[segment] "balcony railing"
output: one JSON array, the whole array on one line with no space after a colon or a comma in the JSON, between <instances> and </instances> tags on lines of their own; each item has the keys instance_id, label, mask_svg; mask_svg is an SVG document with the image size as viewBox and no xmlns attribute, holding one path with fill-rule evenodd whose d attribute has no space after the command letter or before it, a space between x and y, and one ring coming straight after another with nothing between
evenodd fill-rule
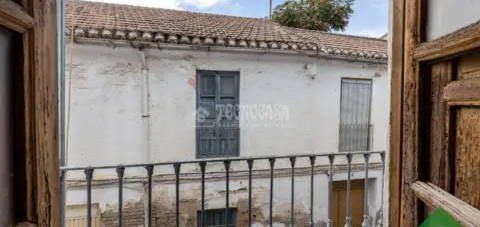
<instances>
[{"instance_id":1,"label":"balcony railing","mask_svg":"<svg viewBox=\"0 0 480 227\"><path fill-rule=\"evenodd\" d=\"M351 190L352 160L360 161L359 165L363 165L364 177L364 190L363 227L371 227L370 221L368 193L369 182L368 182L370 166L372 162L372 157L376 156L376 165L381 168L381 204L383 208L383 198L384 186L383 182L385 167L385 153L381 151L373 151L371 152L355 152L275 156L270 156L239 158L206 159L187 161L151 163L145 164L117 165L86 167L61 167L61 177L62 201L65 205L67 173L81 171L84 176L86 191L86 227L92 227L92 179L97 171L108 169L116 171L116 180L118 184L118 207L117 226L123 226L123 202L124 174L126 169L135 168L144 168L146 180L146 196L145 226L152 227L152 177L154 177L154 169L158 167L171 167L174 173L175 191L175 226L186 226L181 221L180 197L181 167L185 165L197 165L200 169L200 176L201 192L199 216L199 226L205 226L205 177L208 167L214 163L223 164L225 185L225 214L229 214L230 206L230 176L232 163L244 163L248 168L248 226L252 226L253 222L252 213L252 174L255 163L268 161L269 183L269 192L268 217L266 225L273 226L273 211L275 202L274 193L278 190L274 186L274 177L275 163L279 160L287 160L291 187L290 192L290 207L289 222L290 226L296 226L295 207L295 171L297 161L303 159L304 163L308 163L307 167L310 184L309 201L309 226L314 226L314 202L314 181L315 167L321 162L326 164L328 176L328 211L326 223L328 227L333 227L332 206L332 198L335 168L333 167L346 166L346 174L345 227L352 227L351 208ZM230 215L223 215L224 223L231 223ZM65 227L65 206L62 210L62 222ZM382 211L381 218L380 224L384 221ZM342 164L339 160L338 156L342 157Z\"/></svg>"}]
</instances>

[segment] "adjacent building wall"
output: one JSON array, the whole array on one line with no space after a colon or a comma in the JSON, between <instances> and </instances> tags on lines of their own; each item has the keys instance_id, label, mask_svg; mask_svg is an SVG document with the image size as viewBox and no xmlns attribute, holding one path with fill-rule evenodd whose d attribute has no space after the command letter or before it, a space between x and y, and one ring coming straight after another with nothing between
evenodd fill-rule
<instances>
[{"instance_id":1,"label":"adjacent building wall","mask_svg":"<svg viewBox=\"0 0 480 227\"><path fill-rule=\"evenodd\" d=\"M477 15L480 10L480 2L475 0L444 0L440 1L436 0L430 0L426 2L427 10L427 14L426 37L427 41L439 38L442 36L446 35L464 27L479 21L480 17Z\"/></svg>"},{"instance_id":2,"label":"adjacent building wall","mask_svg":"<svg viewBox=\"0 0 480 227\"><path fill-rule=\"evenodd\" d=\"M68 157L68 166L87 166L176 161L195 159L195 119L196 97L195 86L196 70L240 71L240 105L260 112L272 104L284 106L289 111L287 120L273 121L257 118L240 119L240 156L290 155L310 153L329 153L338 151L341 78L360 78L373 80L371 122L374 128L373 150L387 150L387 142L390 92L386 64L361 62L296 55L185 50L136 49L131 47L109 47L101 45L77 44L67 47L67 56L74 54L72 63L67 59L67 76L71 74L72 81L67 78L67 89L71 87L71 103ZM174 209L174 184L171 180L173 167L157 168L154 192L154 213L160 217L158 226L164 226L171 221ZM115 170L95 172L96 185L93 192L93 201L99 204L106 222L114 223L117 199L115 176ZM125 176L130 179L124 186L125 208L134 221L141 222L145 206L145 169L128 169ZM288 224L290 196L289 163L285 160L277 163L274 198L275 204L274 219L281 226ZM254 177L255 221L264 225L268 217L269 179L266 173L267 162L254 165L258 172ZM199 208L200 178L184 176L181 187L182 209L182 223L196 223L195 213ZM295 204L299 222L308 221L309 209L309 192L308 159L297 161L298 171L295 188L297 196ZM247 182L245 175L246 163L234 163L232 167L231 206L236 208L243 214L238 217L239 221L245 221L246 186ZM207 209L224 207L224 188L223 165L208 165L207 171L220 172L220 178L214 173L207 175ZM315 177L315 221L319 226L326 221L328 175L325 165L317 167ZM382 174L378 166L371 171L369 183L370 206L369 212L374 222L380 207ZM85 204L85 188L74 179L83 180L82 171L68 175L71 181L67 195L67 205ZM141 69L147 69L149 96L149 116L143 116L142 107L145 75ZM334 175L334 180L346 180L345 166ZM363 170L360 164L351 177L357 179L363 178ZM182 172L199 172L198 166L182 166ZM148 130L151 139L145 142L145 117L149 118ZM316 161L320 164L328 164L327 158ZM361 156L354 160L361 164ZM336 162L345 164L345 160L341 159ZM143 148L148 142L148 149Z\"/></svg>"},{"instance_id":3,"label":"adjacent building wall","mask_svg":"<svg viewBox=\"0 0 480 227\"><path fill-rule=\"evenodd\" d=\"M68 48L67 57L73 51L71 104L68 157L68 166L77 166L188 160L195 158L195 111L196 105L195 80L196 70L220 70L240 72L240 105L250 107L265 104L278 104L288 108L288 120L276 122L261 120L240 121L240 156L299 154L336 152L338 150L341 77L373 79L371 122L374 128L374 150L386 150L389 109L389 81L386 64L364 63L294 55L255 54L149 49L144 50L148 69L150 96L150 145L149 154L142 153L142 63L140 50L129 47L112 47L88 45L76 45Z\"/></svg>"}]
</instances>

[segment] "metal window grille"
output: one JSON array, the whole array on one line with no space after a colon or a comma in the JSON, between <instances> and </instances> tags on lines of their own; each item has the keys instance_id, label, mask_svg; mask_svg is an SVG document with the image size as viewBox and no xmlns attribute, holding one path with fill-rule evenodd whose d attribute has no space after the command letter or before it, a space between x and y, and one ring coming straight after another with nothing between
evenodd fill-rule
<instances>
[{"instance_id":1,"label":"metal window grille","mask_svg":"<svg viewBox=\"0 0 480 227\"><path fill-rule=\"evenodd\" d=\"M204 227L225 227L226 218L225 215L226 214L225 209L211 209L209 210L205 210L204 213L204 223L205 221ZM235 227L236 225L236 209L234 208L230 208L229 211L229 227ZM201 211L197 211L197 227L201 227Z\"/></svg>"},{"instance_id":2,"label":"metal window grille","mask_svg":"<svg viewBox=\"0 0 480 227\"><path fill-rule=\"evenodd\" d=\"M372 82L371 80L361 79L342 79L341 86L341 99L340 122L340 126L339 151L366 151L370 149L372 127L370 123L371 102Z\"/></svg>"}]
</instances>

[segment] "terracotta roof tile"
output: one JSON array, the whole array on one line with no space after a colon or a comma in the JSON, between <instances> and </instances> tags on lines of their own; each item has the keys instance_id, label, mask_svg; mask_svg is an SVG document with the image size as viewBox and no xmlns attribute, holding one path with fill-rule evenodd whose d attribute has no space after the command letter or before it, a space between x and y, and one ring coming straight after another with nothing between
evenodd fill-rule
<instances>
[{"instance_id":1,"label":"terracotta roof tile","mask_svg":"<svg viewBox=\"0 0 480 227\"><path fill-rule=\"evenodd\" d=\"M266 19L229 16L173 10L96 2L76 1L75 3L67 2L66 19L67 29L71 29L74 22L74 36L85 36L93 38L132 39L142 38L151 41L168 42L184 44L194 44L221 45L254 48L271 48L311 50L316 50L333 55L343 55L366 58L387 59L387 41L380 39L344 35L301 29L286 27ZM76 9L74 13L72 5Z\"/></svg>"}]
</instances>

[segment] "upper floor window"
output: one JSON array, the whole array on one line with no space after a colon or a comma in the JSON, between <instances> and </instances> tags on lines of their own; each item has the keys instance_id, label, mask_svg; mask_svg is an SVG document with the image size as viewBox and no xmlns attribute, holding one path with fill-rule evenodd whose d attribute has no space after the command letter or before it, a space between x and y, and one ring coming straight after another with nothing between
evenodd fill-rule
<instances>
[{"instance_id":1,"label":"upper floor window","mask_svg":"<svg viewBox=\"0 0 480 227\"><path fill-rule=\"evenodd\" d=\"M196 142L197 158L207 158L239 156L239 122L238 117L239 111L238 107L239 101L239 72L209 71L197 71L197 107L196 130Z\"/></svg>"},{"instance_id":2,"label":"upper floor window","mask_svg":"<svg viewBox=\"0 0 480 227\"><path fill-rule=\"evenodd\" d=\"M368 151L370 147L371 131L370 119L371 103L372 81L367 79L348 79L344 78L341 82L341 93L340 116L340 130L339 147L340 151Z\"/></svg>"}]
</instances>

